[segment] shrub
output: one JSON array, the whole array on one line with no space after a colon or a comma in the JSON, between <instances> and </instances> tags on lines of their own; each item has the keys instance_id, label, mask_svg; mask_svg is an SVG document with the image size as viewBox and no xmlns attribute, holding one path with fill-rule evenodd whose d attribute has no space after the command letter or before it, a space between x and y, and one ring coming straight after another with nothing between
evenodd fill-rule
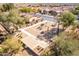
<instances>
[{"instance_id":1,"label":"shrub","mask_svg":"<svg viewBox=\"0 0 79 59\"><path fill-rule=\"evenodd\" d=\"M21 8L20 11L22 12L29 13L33 11L31 8Z\"/></svg>"}]
</instances>

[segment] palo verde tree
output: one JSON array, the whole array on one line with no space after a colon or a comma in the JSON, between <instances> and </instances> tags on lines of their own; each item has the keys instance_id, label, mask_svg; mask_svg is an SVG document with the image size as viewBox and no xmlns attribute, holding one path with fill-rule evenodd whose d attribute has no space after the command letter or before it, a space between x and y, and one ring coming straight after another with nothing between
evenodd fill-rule
<instances>
[{"instance_id":1,"label":"palo verde tree","mask_svg":"<svg viewBox=\"0 0 79 59\"><path fill-rule=\"evenodd\" d=\"M60 20L64 27L66 27L74 24L74 22L76 19L75 15L70 12L65 12L61 14L59 20L60 18Z\"/></svg>"},{"instance_id":2,"label":"palo verde tree","mask_svg":"<svg viewBox=\"0 0 79 59\"><path fill-rule=\"evenodd\" d=\"M76 8L70 11L75 15L78 15L79 13L79 6L76 6L78 7L74 7Z\"/></svg>"},{"instance_id":3,"label":"palo verde tree","mask_svg":"<svg viewBox=\"0 0 79 59\"><path fill-rule=\"evenodd\" d=\"M78 36L79 34L78 34L73 31L70 33L66 33L64 32L62 33L58 36L54 38L55 41L51 43L50 47L46 49L47 50L43 52L43 55L52 56L50 55L55 56L64 56L75 55L79 55L78 51L79 53L79 44L78 46L79 39L78 41L79 37ZM75 33L72 33L73 32ZM74 36L74 34L75 34L75 35Z\"/></svg>"},{"instance_id":4,"label":"palo verde tree","mask_svg":"<svg viewBox=\"0 0 79 59\"><path fill-rule=\"evenodd\" d=\"M18 51L22 50L22 45L24 44L20 41L16 39L18 38L13 38L11 35L10 37L8 36L6 40L1 44L0 45L0 55L5 56L5 55L10 56L14 54L18 53Z\"/></svg>"},{"instance_id":5,"label":"palo verde tree","mask_svg":"<svg viewBox=\"0 0 79 59\"><path fill-rule=\"evenodd\" d=\"M25 25L25 21L24 18L23 18L20 16L18 11L16 10L11 10L9 13L8 17L7 17L9 22L10 22L18 26Z\"/></svg>"}]
</instances>

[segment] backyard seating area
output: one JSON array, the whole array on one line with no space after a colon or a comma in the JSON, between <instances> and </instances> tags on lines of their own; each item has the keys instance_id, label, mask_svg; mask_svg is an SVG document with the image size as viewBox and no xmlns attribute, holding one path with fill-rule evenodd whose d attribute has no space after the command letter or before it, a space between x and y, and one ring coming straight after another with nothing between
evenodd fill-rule
<instances>
[{"instance_id":1,"label":"backyard seating area","mask_svg":"<svg viewBox=\"0 0 79 59\"><path fill-rule=\"evenodd\" d=\"M32 17L29 19L29 23L28 26L30 26L38 23L43 21L44 20L40 17Z\"/></svg>"}]
</instances>

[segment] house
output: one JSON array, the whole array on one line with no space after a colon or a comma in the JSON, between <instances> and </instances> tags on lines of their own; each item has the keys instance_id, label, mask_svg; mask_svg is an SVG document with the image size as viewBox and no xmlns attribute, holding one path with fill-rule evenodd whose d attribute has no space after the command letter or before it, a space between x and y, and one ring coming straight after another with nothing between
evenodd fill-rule
<instances>
[{"instance_id":1,"label":"house","mask_svg":"<svg viewBox=\"0 0 79 59\"><path fill-rule=\"evenodd\" d=\"M21 33L21 39L20 40L28 47L38 55L42 55L40 54L49 46L52 41L52 38L56 35L56 31L58 30L54 29L58 27L51 22L45 21L41 21L43 22L40 22L31 26L24 28L19 29L19 30Z\"/></svg>"}]
</instances>

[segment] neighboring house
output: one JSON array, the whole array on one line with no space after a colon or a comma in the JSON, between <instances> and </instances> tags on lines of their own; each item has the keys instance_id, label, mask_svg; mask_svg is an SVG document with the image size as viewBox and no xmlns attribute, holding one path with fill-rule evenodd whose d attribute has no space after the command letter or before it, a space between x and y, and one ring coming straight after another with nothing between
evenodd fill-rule
<instances>
[{"instance_id":1,"label":"neighboring house","mask_svg":"<svg viewBox=\"0 0 79 59\"><path fill-rule=\"evenodd\" d=\"M0 44L4 41L8 32L6 31L4 27L0 24Z\"/></svg>"},{"instance_id":2,"label":"neighboring house","mask_svg":"<svg viewBox=\"0 0 79 59\"><path fill-rule=\"evenodd\" d=\"M42 13L46 14L47 12L47 15L49 11L54 11L58 13L59 14L65 11L68 11L73 9L75 7L73 6L58 6L56 7L50 7L52 8L48 7L41 7L40 9Z\"/></svg>"},{"instance_id":3,"label":"neighboring house","mask_svg":"<svg viewBox=\"0 0 79 59\"><path fill-rule=\"evenodd\" d=\"M0 34L7 34L8 33L4 27L0 24Z\"/></svg>"}]
</instances>

